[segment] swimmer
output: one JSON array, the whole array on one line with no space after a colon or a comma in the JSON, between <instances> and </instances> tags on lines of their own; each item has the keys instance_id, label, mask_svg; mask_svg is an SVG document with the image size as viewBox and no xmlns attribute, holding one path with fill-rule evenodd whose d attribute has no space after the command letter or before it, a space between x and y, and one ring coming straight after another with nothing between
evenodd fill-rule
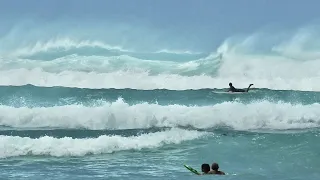
<instances>
[{"instance_id":1,"label":"swimmer","mask_svg":"<svg viewBox=\"0 0 320 180\"><path fill-rule=\"evenodd\" d=\"M219 165L217 163L213 163L211 167L212 170L207 173L210 174L215 174L220 175L224 175L226 174L222 171L219 171Z\"/></svg>"},{"instance_id":2,"label":"swimmer","mask_svg":"<svg viewBox=\"0 0 320 180\"><path fill-rule=\"evenodd\" d=\"M208 174L210 171L210 165L208 164L202 164L201 168L203 173L202 175Z\"/></svg>"}]
</instances>

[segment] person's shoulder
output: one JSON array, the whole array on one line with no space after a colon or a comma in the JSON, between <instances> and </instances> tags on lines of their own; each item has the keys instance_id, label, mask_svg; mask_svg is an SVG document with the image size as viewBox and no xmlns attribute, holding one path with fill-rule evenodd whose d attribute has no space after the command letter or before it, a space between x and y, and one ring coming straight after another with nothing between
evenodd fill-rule
<instances>
[{"instance_id":1,"label":"person's shoulder","mask_svg":"<svg viewBox=\"0 0 320 180\"><path fill-rule=\"evenodd\" d=\"M217 174L217 172L213 170L212 170L207 173L209 174Z\"/></svg>"},{"instance_id":2,"label":"person's shoulder","mask_svg":"<svg viewBox=\"0 0 320 180\"><path fill-rule=\"evenodd\" d=\"M222 171L218 171L212 170L207 173L209 174L215 174L220 175L224 175L226 174Z\"/></svg>"}]
</instances>

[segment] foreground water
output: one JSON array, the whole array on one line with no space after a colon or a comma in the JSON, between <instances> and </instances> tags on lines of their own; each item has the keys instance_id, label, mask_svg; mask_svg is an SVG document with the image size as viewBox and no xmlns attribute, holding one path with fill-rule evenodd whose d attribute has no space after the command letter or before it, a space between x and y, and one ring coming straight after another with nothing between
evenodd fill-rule
<instances>
[{"instance_id":1,"label":"foreground water","mask_svg":"<svg viewBox=\"0 0 320 180\"><path fill-rule=\"evenodd\" d=\"M319 92L281 91L262 89L254 89L249 94L221 94L222 89L212 89L177 91L163 90L151 90L147 91L128 89L86 89L55 87L45 88L29 85L25 86L0 87L1 94L0 119L0 172L4 179L156 179L200 179L182 166L186 164L198 170L202 163L218 162L221 169L226 172L227 176L213 178L224 179L316 179L320 176L319 130L320 122L319 100L320 96ZM205 180L213 177L200 177Z\"/></svg>"},{"instance_id":2,"label":"foreground water","mask_svg":"<svg viewBox=\"0 0 320 180\"><path fill-rule=\"evenodd\" d=\"M80 16L78 20L59 18L53 22L27 19L21 23L19 17L11 19L4 16L9 23L1 22L0 35L0 179L131 179L135 180L154 179L224 179L271 180L275 179L316 180L320 179L320 83L320 60L317 45L318 29L309 27L282 36L276 33L229 37L216 50L211 46L205 47L201 34L208 42L207 34L197 33L184 33L186 38L178 38L176 34L164 34L159 36L150 29L145 29L134 21L130 24L117 23L106 19L89 22ZM221 170L226 172L227 176L195 176L182 165L186 164L200 171L201 163L219 163ZM245 88L251 83L255 84L249 93L239 94L224 93L230 81L238 88ZM49 6L51 11L40 8L42 12L53 12L52 17L56 16L54 7ZM198 45L188 38L192 35L201 42ZM196 25L188 23L191 29L200 27ZM210 31L211 36L218 36ZM161 44L162 39L168 43Z\"/></svg>"}]
</instances>

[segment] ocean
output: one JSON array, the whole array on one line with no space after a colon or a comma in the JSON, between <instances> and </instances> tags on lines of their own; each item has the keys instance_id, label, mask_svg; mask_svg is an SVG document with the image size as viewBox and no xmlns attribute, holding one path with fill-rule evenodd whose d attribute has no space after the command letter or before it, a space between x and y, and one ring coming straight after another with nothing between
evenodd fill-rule
<instances>
[{"instance_id":1,"label":"ocean","mask_svg":"<svg viewBox=\"0 0 320 180\"><path fill-rule=\"evenodd\" d=\"M66 28L53 28L57 25L42 24L35 28L37 22L26 22L16 26L0 37L0 179L60 179L130 179L134 180L155 179L192 179L299 180L318 180L320 176L320 60L315 49L301 50L306 41L312 40L310 33L300 32L284 43L269 44L269 52L263 51L266 44L260 46L260 52L256 49L261 39L259 35L250 36L239 41L226 40L215 50L209 51L146 47L147 42L135 49L133 43L127 46L116 46L117 39L122 42L138 40L146 41L152 37L146 30L141 32L147 36L134 39L122 39L121 33L127 33L125 26L120 33L108 36L109 41L100 37L111 32L110 28L101 30L99 36L72 23ZM197 176L183 166L188 165L201 172L202 163L210 164L217 162L226 176ZM226 93L230 81L237 88L247 88L250 83L254 84L248 93ZM160 41L156 36L152 42ZM129 33L137 35L135 30ZM61 25L68 25L67 21Z\"/></svg>"},{"instance_id":2,"label":"ocean","mask_svg":"<svg viewBox=\"0 0 320 180\"><path fill-rule=\"evenodd\" d=\"M182 165L188 165L200 171L201 164L217 162L228 175L214 178L223 179L318 179L320 170L319 138L320 134L320 93L316 91L293 90L301 88L311 89L320 87L317 83L302 87L303 82L310 82L310 78L319 79L319 76L292 77L295 81L273 75L275 79L267 79L262 72L259 78L250 78L250 73L240 76L240 72L225 77L218 72L224 69L224 57L216 57L212 55L189 61L191 54L173 55L172 59L178 56L182 61L163 61L138 59L139 56L156 56L160 53L141 55L122 55L115 57L88 55L84 56L74 55L65 56L66 51L57 58L59 52L55 54L49 51L36 58L2 59L0 97L0 143L0 172L3 179L182 179L194 179L198 178ZM237 94L223 93L232 79L235 86L245 88L248 83L255 83L249 93ZM292 61L293 69L308 65ZM261 86L267 83L275 89ZM168 53L162 53L163 58L169 57ZM83 50L71 49L71 53ZM213 177L201 177L207 179Z\"/></svg>"}]
</instances>

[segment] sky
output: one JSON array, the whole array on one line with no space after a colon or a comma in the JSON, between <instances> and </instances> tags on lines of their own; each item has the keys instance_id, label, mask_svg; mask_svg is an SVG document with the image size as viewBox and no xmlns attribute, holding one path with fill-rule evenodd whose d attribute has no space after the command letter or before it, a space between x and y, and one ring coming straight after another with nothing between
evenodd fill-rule
<instances>
[{"instance_id":1,"label":"sky","mask_svg":"<svg viewBox=\"0 0 320 180\"><path fill-rule=\"evenodd\" d=\"M195 44L193 45L218 46L224 40L229 37L238 34L250 34L265 28L269 28L292 29L301 27L319 19L320 15L318 8L320 5L320 0L307 0L303 1L287 0L89 0L30 0L26 1L16 0L0 0L0 18L6 20L1 22L3 27L17 24L21 19L34 18L47 22L68 18L84 22L106 22L110 21L140 26L142 24L152 29L175 32L174 36L181 36L180 39L187 38ZM0 30L1 34L5 30Z\"/></svg>"}]
</instances>

